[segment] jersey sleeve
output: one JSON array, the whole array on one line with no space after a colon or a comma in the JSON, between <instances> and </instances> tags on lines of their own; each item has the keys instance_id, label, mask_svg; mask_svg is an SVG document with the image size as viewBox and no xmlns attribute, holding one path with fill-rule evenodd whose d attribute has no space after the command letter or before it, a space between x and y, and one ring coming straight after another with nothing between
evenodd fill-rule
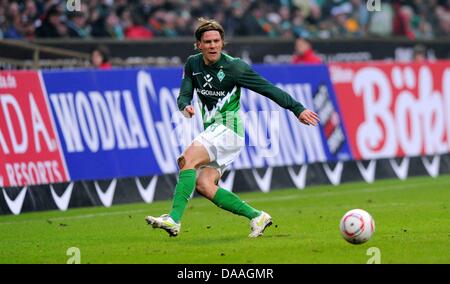
<instances>
[{"instance_id":1,"label":"jersey sleeve","mask_svg":"<svg viewBox=\"0 0 450 284\"><path fill-rule=\"evenodd\" d=\"M183 111L186 106L190 105L193 98L193 93L194 89L192 79L192 74L190 66L190 62L189 57L184 67L183 74L183 78L181 84L180 91L179 95L177 99L177 104L180 111Z\"/></svg>"},{"instance_id":2,"label":"jersey sleeve","mask_svg":"<svg viewBox=\"0 0 450 284\"><path fill-rule=\"evenodd\" d=\"M241 87L247 88L264 96L270 99L275 102L280 106L291 111L298 117L305 108L301 103L297 101L290 95L284 91L274 85L265 79L260 75L253 70L247 63L241 61L237 64L239 64L239 69L237 77L237 82Z\"/></svg>"}]
</instances>

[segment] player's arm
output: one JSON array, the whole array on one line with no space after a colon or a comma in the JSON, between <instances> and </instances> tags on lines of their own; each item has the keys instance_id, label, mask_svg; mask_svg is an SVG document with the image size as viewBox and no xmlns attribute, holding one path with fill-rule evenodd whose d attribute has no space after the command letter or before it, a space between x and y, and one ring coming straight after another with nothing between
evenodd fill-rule
<instances>
[{"instance_id":1,"label":"player's arm","mask_svg":"<svg viewBox=\"0 0 450 284\"><path fill-rule=\"evenodd\" d=\"M180 91L179 95L177 99L177 104L179 109L185 117L191 117L195 114L194 107L190 104L193 98L193 94L194 88L192 80L192 73L189 66L189 58L185 65L183 72L183 78L181 84Z\"/></svg>"},{"instance_id":2,"label":"player's arm","mask_svg":"<svg viewBox=\"0 0 450 284\"><path fill-rule=\"evenodd\" d=\"M274 85L255 72L248 64L241 62L240 70L240 74L237 79L239 85L256 92L272 100L280 106L293 112L300 121L305 124L316 126L319 121L317 114L310 110L305 108L301 103L297 101L284 91Z\"/></svg>"}]
</instances>

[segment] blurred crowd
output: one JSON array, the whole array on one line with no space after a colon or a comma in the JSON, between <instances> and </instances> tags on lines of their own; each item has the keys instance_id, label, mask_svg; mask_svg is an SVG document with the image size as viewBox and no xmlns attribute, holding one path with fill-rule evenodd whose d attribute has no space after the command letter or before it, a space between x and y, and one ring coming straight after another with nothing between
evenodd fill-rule
<instances>
[{"instance_id":1,"label":"blurred crowd","mask_svg":"<svg viewBox=\"0 0 450 284\"><path fill-rule=\"evenodd\" d=\"M76 38L91 38L96 37L120 39L147 39L158 37L192 36L197 17L215 18L224 26L227 36L259 36L293 38L298 36L316 38L356 37L377 36L381 37L400 36L416 39L429 39L450 36L450 0L240 0L81 0L0 0L0 38L26 39L71 37ZM366 2L371 2L373 6L369 10ZM369 11L378 8L381 11Z\"/></svg>"}]
</instances>

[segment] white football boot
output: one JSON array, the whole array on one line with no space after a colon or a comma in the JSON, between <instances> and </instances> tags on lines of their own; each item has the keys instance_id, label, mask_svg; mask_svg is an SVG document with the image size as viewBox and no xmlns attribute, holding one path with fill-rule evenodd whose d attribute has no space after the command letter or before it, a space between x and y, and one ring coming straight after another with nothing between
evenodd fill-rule
<instances>
[{"instance_id":1,"label":"white football boot","mask_svg":"<svg viewBox=\"0 0 450 284\"><path fill-rule=\"evenodd\" d=\"M163 229L168 232L171 237L173 237L177 236L180 231L181 224L180 223L176 223L168 214L164 214L159 217L148 216L144 219L146 220L148 225L152 225L153 228L159 228Z\"/></svg>"},{"instance_id":2,"label":"white football boot","mask_svg":"<svg viewBox=\"0 0 450 284\"><path fill-rule=\"evenodd\" d=\"M270 215L263 211L261 211L261 214L250 221L250 226L252 231L249 235L250 238L255 238L260 236L263 235L264 230L271 225L272 225L272 220Z\"/></svg>"}]
</instances>

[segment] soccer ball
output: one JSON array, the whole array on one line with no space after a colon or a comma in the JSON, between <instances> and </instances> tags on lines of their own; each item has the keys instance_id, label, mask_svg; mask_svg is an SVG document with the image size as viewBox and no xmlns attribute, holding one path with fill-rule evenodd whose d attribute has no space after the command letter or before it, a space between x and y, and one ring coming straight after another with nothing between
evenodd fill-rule
<instances>
[{"instance_id":1,"label":"soccer ball","mask_svg":"<svg viewBox=\"0 0 450 284\"><path fill-rule=\"evenodd\" d=\"M374 220L371 215L367 212L361 209L354 209L347 212L342 218L340 222L340 231L344 239L350 243L355 244L361 244L367 242L372 236L375 231L375 225Z\"/></svg>"}]
</instances>

